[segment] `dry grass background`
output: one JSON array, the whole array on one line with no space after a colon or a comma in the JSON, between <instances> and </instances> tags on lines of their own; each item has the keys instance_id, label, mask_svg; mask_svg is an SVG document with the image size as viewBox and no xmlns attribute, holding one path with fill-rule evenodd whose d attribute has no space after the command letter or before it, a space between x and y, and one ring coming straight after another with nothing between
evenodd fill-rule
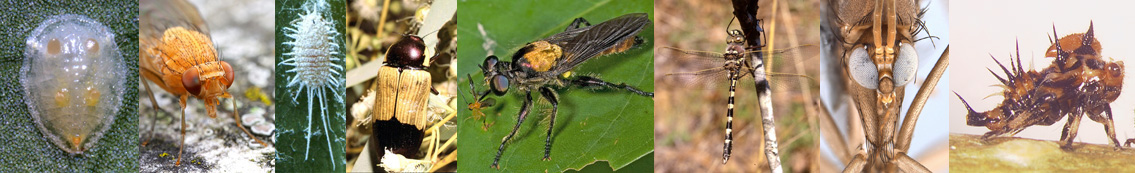
<instances>
[{"instance_id":1,"label":"dry grass background","mask_svg":"<svg viewBox=\"0 0 1135 173\"><path fill-rule=\"evenodd\" d=\"M714 67L675 60L675 55L664 51L656 53L655 141L655 172L764 172L769 170L763 149L763 135L756 94L751 81L739 83L735 111L733 152L729 164L722 164L722 151L726 118L727 84L706 85L698 84L690 85L691 81L665 76L669 73L694 71ZM815 110L809 103L818 93L818 82L807 78L788 78L783 80L773 79L773 100L782 165L786 172L807 172L816 170L818 147L816 118L805 113ZM723 52L733 10L731 2L726 0L701 1L655 0L655 10L656 48L666 46L692 50ZM763 24L766 31L776 31L766 35L775 38L774 47L778 49L806 45L819 46L819 2L815 0L782 0L774 7L772 0L759 1L758 18L765 20ZM805 49L794 56L775 56L776 63L770 66L772 71L807 75L818 79L819 63L818 48ZM735 21L731 29L740 29Z\"/></svg>"}]
</instances>

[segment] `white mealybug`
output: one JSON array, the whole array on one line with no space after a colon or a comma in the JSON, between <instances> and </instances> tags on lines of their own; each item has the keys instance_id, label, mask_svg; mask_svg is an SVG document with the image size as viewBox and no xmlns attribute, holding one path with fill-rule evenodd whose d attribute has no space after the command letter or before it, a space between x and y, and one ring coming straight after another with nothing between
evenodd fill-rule
<instances>
[{"instance_id":1,"label":"white mealybug","mask_svg":"<svg viewBox=\"0 0 1135 173\"><path fill-rule=\"evenodd\" d=\"M330 9L329 4L323 0L310 0L302 5L299 18L291 21L291 27L284 28L285 35L290 40L283 43L283 45L291 46L290 51L283 53L287 60L280 62L280 66L288 66L293 67L285 73L293 73L287 80L287 87L307 94L308 116L308 124L305 137L307 141L305 152L305 160L308 159L308 150L310 150L312 104L317 101L321 107L319 108L324 127L323 133L327 139L329 150L331 147L332 134L327 130L331 127L328 122L327 104L324 97L328 90L334 95L336 103L344 103L343 97L337 92L342 86L342 77L343 66L337 63L342 61L339 40L340 33L336 31L334 22L326 12ZM300 93L295 93L292 98L293 103L296 103ZM334 163L334 152L328 151Z\"/></svg>"}]
</instances>

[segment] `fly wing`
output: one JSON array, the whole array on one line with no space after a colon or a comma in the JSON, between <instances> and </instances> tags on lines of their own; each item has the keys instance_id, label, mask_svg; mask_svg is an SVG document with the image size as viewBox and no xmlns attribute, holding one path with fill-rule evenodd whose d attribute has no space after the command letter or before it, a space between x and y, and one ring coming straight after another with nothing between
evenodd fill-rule
<instances>
[{"instance_id":1,"label":"fly wing","mask_svg":"<svg viewBox=\"0 0 1135 173\"><path fill-rule=\"evenodd\" d=\"M625 40L633 37L647 25L651 22L646 13L634 13L621 16L590 27L574 29L569 29L562 33L554 35L545 40L562 47L564 53L562 58L558 59L557 65L550 70L541 74L547 76L555 76L573 69L574 67Z\"/></svg>"}]
</instances>

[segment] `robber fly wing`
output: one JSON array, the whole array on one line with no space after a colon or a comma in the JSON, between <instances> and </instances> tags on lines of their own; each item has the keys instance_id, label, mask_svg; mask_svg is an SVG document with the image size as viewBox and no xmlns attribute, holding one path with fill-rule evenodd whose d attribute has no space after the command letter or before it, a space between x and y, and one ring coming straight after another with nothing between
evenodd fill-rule
<instances>
[{"instance_id":1,"label":"robber fly wing","mask_svg":"<svg viewBox=\"0 0 1135 173\"><path fill-rule=\"evenodd\" d=\"M604 51L613 47L619 43L634 37L647 25L651 22L646 13L634 13L621 16L587 28L580 31L571 38L563 38L564 41L550 42L562 46L564 54L562 58L558 60L557 65L545 74L556 75L572 70L576 66L595 56Z\"/></svg>"}]
</instances>

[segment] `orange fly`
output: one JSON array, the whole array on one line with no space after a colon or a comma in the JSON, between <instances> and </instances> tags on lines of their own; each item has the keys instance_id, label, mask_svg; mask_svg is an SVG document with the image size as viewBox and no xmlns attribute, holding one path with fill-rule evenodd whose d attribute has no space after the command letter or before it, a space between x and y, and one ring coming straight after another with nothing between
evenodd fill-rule
<instances>
[{"instance_id":1,"label":"orange fly","mask_svg":"<svg viewBox=\"0 0 1135 173\"><path fill-rule=\"evenodd\" d=\"M217 97L233 98L227 91L235 79L235 75L231 66L226 61L219 61L216 51L208 34L208 29L195 6L183 0L172 1L141 1L140 5L142 10L139 16L140 39L140 73L147 80L151 81L164 90L179 97L179 102L182 109L181 122L182 126L181 130L182 138L177 161L175 165L180 165L181 155L183 151L186 125L184 113L188 97L193 96L204 101L208 115L212 118L216 118L216 107L219 103ZM253 136L241 125L239 115L234 112L233 116L241 130L263 146L268 145ZM149 92L149 84L142 83L146 87ZM152 96L150 102L155 102ZM147 145L147 141L142 144Z\"/></svg>"}]
</instances>

